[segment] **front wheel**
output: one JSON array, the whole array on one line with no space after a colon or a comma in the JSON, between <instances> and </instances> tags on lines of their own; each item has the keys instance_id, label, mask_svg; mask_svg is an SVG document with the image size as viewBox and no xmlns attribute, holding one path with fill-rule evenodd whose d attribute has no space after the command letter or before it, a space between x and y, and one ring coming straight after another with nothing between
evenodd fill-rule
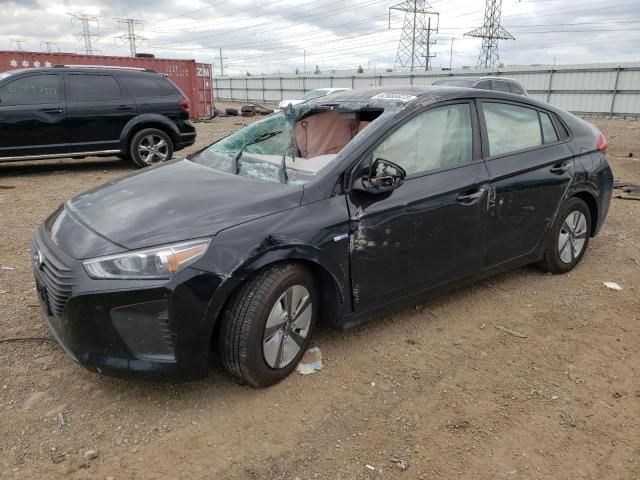
<instances>
[{"instance_id":1,"label":"front wheel","mask_svg":"<svg viewBox=\"0 0 640 480\"><path fill-rule=\"evenodd\" d=\"M317 317L319 298L313 277L308 270L298 264L284 264L271 267L252 278L234 295L224 312L218 342L218 349L223 365L234 376L256 387L267 387L280 381L292 372L308 347Z\"/></svg>"},{"instance_id":2,"label":"front wheel","mask_svg":"<svg viewBox=\"0 0 640 480\"><path fill-rule=\"evenodd\" d=\"M146 128L136 133L132 138L130 143L129 152L131 158L136 165L142 168L166 161L171 159L173 152L173 144L169 136L164 132L158 129L152 128Z\"/></svg>"},{"instance_id":3,"label":"front wheel","mask_svg":"<svg viewBox=\"0 0 640 480\"><path fill-rule=\"evenodd\" d=\"M591 213L586 203L581 199L573 197L562 206L554 223L548 234L546 249L543 258L538 264L541 268L555 274L565 273L571 270L580 262L586 251L589 241L591 229Z\"/></svg>"}]
</instances>

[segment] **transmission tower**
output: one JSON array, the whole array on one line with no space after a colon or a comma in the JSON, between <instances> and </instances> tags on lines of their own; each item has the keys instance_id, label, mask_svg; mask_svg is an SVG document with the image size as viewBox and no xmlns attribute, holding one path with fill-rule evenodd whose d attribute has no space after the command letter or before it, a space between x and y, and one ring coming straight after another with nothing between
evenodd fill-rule
<instances>
[{"instance_id":1,"label":"transmission tower","mask_svg":"<svg viewBox=\"0 0 640 480\"><path fill-rule=\"evenodd\" d=\"M25 44L27 40L23 39L18 39L12 38L14 39L10 39L10 44L14 44L16 45L16 49L17 51L21 51L23 50L22 45L24 42Z\"/></svg>"},{"instance_id":2,"label":"transmission tower","mask_svg":"<svg viewBox=\"0 0 640 480\"><path fill-rule=\"evenodd\" d=\"M84 43L84 54L90 55L94 53L93 44L98 40L98 35L93 34L91 31L91 24L98 26L98 16L83 14L68 13L72 17L71 21L74 22L74 20L79 21L82 27L82 31L74 35Z\"/></svg>"},{"instance_id":3,"label":"transmission tower","mask_svg":"<svg viewBox=\"0 0 640 480\"><path fill-rule=\"evenodd\" d=\"M479 38L483 39L482 47L476 65L477 68L493 68L497 66L499 62L498 43L499 40L515 40L515 38L505 29L500 25L501 15L502 0L486 0L484 20L483 26L475 29L465 34L465 36Z\"/></svg>"},{"instance_id":4,"label":"transmission tower","mask_svg":"<svg viewBox=\"0 0 640 480\"><path fill-rule=\"evenodd\" d=\"M143 22L139 20L127 18L128 19L117 19L119 28L121 24L126 26L127 33L122 35L118 38L125 43L129 43L130 53L133 58L136 56L136 47L147 39L143 37L136 34L135 31L136 26L140 26L142 29Z\"/></svg>"},{"instance_id":5,"label":"transmission tower","mask_svg":"<svg viewBox=\"0 0 640 480\"><path fill-rule=\"evenodd\" d=\"M419 69L430 70L430 60L436 55L431 54L431 46L435 44L432 38L432 32L438 33L439 15L426 0L405 0L389 8L389 29L391 29L391 16L392 10L404 12L404 20L395 63L396 68L408 68L412 71ZM431 17L436 16L436 27L432 28Z\"/></svg>"},{"instance_id":6,"label":"transmission tower","mask_svg":"<svg viewBox=\"0 0 640 480\"><path fill-rule=\"evenodd\" d=\"M45 47L46 54L47 53L52 53L52 46L57 44L55 43L57 42L47 41L42 41L41 40L40 45Z\"/></svg>"}]
</instances>

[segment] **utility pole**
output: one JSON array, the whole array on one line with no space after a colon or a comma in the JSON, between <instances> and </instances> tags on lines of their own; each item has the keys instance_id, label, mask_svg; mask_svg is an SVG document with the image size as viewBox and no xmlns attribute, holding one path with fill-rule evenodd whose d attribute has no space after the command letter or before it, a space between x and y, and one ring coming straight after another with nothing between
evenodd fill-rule
<instances>
[{"instance_id":1,"label":"utility pole","mask_svg":"<svg viewBox=\"0 0 640 480\"><path fill-rule=\"evenodd\" d=\"M453 51L454 38L451 38L450 58L449 69L450 70L452 69L452 65Z\"/></svg>"},{"instance_id":2,"label":"utility pole","mask_svg":"<svg viewBox=\"0 0 640 480\"><path fill-rule=\"evenodd\" d=\"M52 45L56 45L56 42L48 41L42 41L41 40L40 45L45 47L46 54L47 53L52 53Z\"/></svg>"},{"instance_id":3,"label":"utility pole","mask_svg":"<svg viewBox=\"0 0 640 480\"><path fill-rule=\"evenodd\" d=\"M75 36L84 43L84 54L90 55L94 53L93 49L93 45L99 37L91 32L91 24L93 23L99 26L98 21L98 16L83 14L68 13L72 17L71 21L73 25L74 20L79 21L82 27L82 32L76 33Z\"/></svg>"},{"instance_id":4,"label":"utility pole","mask_svg":"<svg viewBox=\"0 0 640 480\"><path fill-rule=\"evenodd\" d=\"M389 29L391 29L391 14L393 10L404 12L404 20L395 63L395 67L408 68L411 72L419 68L430 69L430 59L434 57L430 53L430 47L435 43L430 40L432 32L438 33L439 15L426 0L405 0L389 8ZM437 25L435 29L431 28L431 16L437 17Z\"/></svg>"},{"instance_id":5,"label":"utility pole","mask_svg":"<svg viewBox=\"0 0 640 480\"><path fill-rule=\"evenodd\" d=\"M223 61L228 59L225 57L223 57L221 48L219 48L219 57L214 57L215 60L219 60L220 62L220 75L221 77L224 76L224 70Z\"/></svg>"},{"instance_id":6,"label":"utility pole","mask_svg":"<svg viewBox=\"0 0 640 480\"><path fill-rule=\"evenodd\" d=\"M118 38L124 43L128 43L130 50L130 55L135 58L136 54L136 47L147 39L135 33L135 27L139 25L142 29L143 22L140 20L128 18L123 19L117 19L119 28L123 23L126 27L127 33L122 35Z\"/></svg>"},{"instance_id":7,"label":"utility pole","mask_svg":"<svg viewBox=\"0 0 640 480\"><path fill-rule=\"evenodd\" d=\"M501 26L501 14L502 0L486 0L484 20L483 26L475 29L463 35L483 39L482 47L476 65L477 68L495 68L499 63L498 40L516 40L506 29Z\"/></svg>"},{"instance_id":8,"label":"utility pole","mask_svg":"<svg viewBox=\"0 0 640 480\"><path fill-rule=\"evenodd\" d=\"M25 44L27 40L23 39L18 39L12 38L14 39L10 39L10 44L14 44L16 45L16 49L17 51L21 51L23 50L22 45L24 42Z\"/></svg>"},{"instance_id":9,"label":"utility pole","mask_svg":"<svg viewBox=\"0 0 640 480\"><path fill-rule=\"evenodd\" d=\"M431 42L431 18L429 15L427 25L427 38L425 48L426 46L426 51L425 60L426 58L425 67L425 71L431 70L431 58L435 58L437 56L434 54L430 54L430 47L438 42L436 41Z\"/></svg>"}]
</instances>

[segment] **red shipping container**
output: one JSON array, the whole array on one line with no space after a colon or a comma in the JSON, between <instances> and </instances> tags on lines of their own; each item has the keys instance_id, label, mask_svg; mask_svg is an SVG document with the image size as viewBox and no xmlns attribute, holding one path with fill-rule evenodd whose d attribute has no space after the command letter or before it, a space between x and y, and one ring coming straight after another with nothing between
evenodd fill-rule
<instances>
[{"instance_id":1,"label":"red shipping container","mask_svg":"<svg viewBox=\"0 0 640 480\"><path fill-rule=\"evenodd\" d=\"M0 51L0 72L25 68L47 68L57 64L76 65L96 65L147 68L166 75L188 96L191 106L191 117L194 119L210 117L213 111L212 77L213 71L211 64L198 63L194 60L168 59L133 57L90 55L67 53L55 53L16 51Z\"/></svg>"}]
</instances>

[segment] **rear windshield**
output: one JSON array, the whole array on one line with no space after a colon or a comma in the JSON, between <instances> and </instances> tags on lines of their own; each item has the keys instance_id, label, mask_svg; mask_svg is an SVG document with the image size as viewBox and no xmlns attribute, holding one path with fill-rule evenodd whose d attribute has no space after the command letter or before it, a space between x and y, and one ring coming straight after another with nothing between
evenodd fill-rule
<instances>
[{"instance_id":1,"label":"rear windshield","mask_svg":"<svg viewBox=\"0 0 640 480\"><path fill-rule=\"evenodd\" d=\"M450 79L446 80L439 80L433 83L433 85L445 86L466 87L470 87L474 85L474 80L454 79Z\"/></svg>"},{"instance_id":2,"label":"rear windshield","mask_svg":"<svg viewBox=\"0 0 640 480\"><path fill-rule=\"evenodd\" d=\"M342 111L306 104L277 113L250 125L219 141L197 154L190 157L191 161L230 173L271 182L293 184L303 184L313 181L319 173L334 161L342 149L382 114L383 110L351 111Z\"/></svg>"}]
</instances>

